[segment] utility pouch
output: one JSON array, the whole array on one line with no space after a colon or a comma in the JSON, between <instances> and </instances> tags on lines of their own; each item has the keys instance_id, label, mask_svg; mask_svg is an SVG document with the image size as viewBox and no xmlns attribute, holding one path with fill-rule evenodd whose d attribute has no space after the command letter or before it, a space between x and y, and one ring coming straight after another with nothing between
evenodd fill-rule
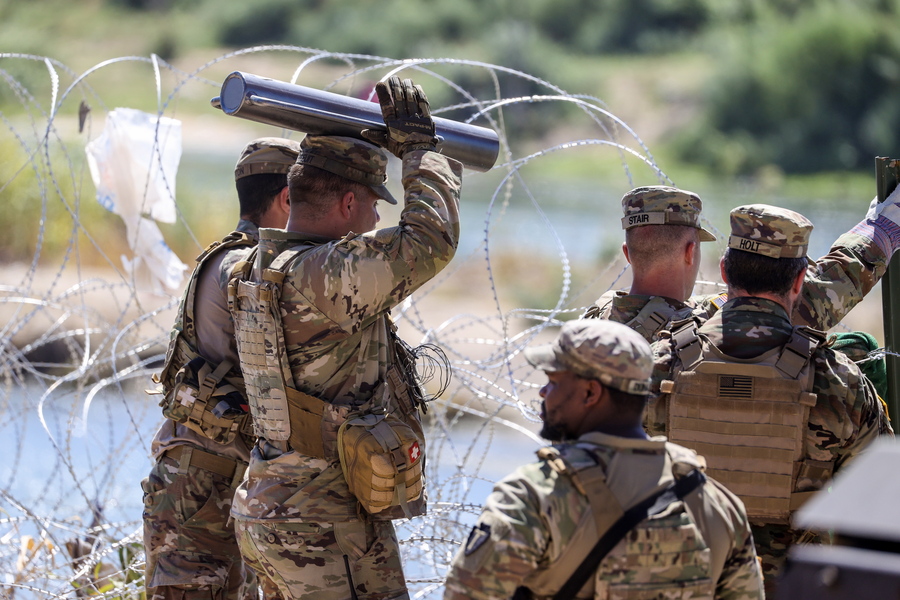
<instances>
[{"instance_id":1,"label":"utility pouch","mask_svg":"<svg viewBox=\"0 0 900 600\"><path fill-rule=\"evenodd\" d=\"M160 403L164 416L184 425L190 429L218 443L225 444L232 442L244 425L249 408L243 393L236 387L223 379L233 366L226 361L214 369L203 357L197 357L187 363L178 370L175 376L174 384Z\"/></svg>"},{"instance_id":2,"label":"utility pouch","mask_svg":"<svg viewBox=\"0 0 900 600\"><path fill-rule=\"evenodd\" d=\"M391 413L369 412L349 417L339 428L337 443L341 466L350 490L368 513L387 519L418 516L425 513L424 478L424 459L425 441L420 427L415 428Z\"/></svg>"}]
</instances>

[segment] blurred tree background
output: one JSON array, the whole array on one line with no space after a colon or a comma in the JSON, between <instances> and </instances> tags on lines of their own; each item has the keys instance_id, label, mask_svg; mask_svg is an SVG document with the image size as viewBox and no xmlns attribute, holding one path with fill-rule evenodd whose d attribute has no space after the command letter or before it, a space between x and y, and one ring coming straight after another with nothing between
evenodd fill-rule
<instances>
[{"instance_id":1,"label":"blurred tree background","mask_svg":"<svg viewBox=\"0 0 900 600\"><path fill-rule=\"evenodd\" d=\"M873 155L899 153L900 121L900 0L452 0L256 0L249 2L214 0L84 0L74 3L57 0L0 0L0 51L25 52L60 57L76 56L104 58L130 53L155 53L170 62L201 50L239 48L261 44L284 44L389 57L452 57L496 63L544 77L574 93L590 93L606 100L618 111L625 100L634 100L634 110L659 112L639 133L650 138L667 159L715 171L718 176L752 176L759 173L800 174L828 171L871 171ZM543 129L551 119L516 124L517 135L538 138L551 133ZM523 80L521 96L533 92Z\"/></svg>"}]
</instances>

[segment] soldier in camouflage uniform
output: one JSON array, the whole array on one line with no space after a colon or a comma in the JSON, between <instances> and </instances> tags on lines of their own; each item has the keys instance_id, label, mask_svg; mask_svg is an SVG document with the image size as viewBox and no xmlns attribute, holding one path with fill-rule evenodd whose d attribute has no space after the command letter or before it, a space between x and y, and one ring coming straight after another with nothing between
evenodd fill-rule
<instances>
[{"instance_id":1,"label":"soldier in camouflage uniform","mask_svg":"<svg viewBox=\"0 0 900 600\"><path fill-rule=\"evenodd\" d=\"M790 544L815 538L789 526L790 515L814 492L826 486L831 476L861 452L879 435L893 435L884 410L872 385L849 358L828 348L823 333L792 325L790 315L796 313L807 271L806 251L813 224L796 212L766 205L736 207L731 214L731 236L720 269L728 287L728 302L705 323L678 322L653 344L654 358L653 393L645 427L651 435L665 434L678 443L689 445L708 458L709 471L745 500L758 552L763 563L767 592L771 591ZM894 232L893 241L886 238L883 252L889 256L900 243L900 228L882 222L880 229ZM780 399L787 385L795 385L800 394ZM718 378L718 384L704 389L703 374ZM764 375L759 365L776 362L775 368ZM882 217L871 212L867 219L873 222Z\"/></svg>"},{"instance_id":2,"label":"soldier in camouflage uniform","mask_svg":"<svg viewBox=\"0 0 900 600\"><path fill-rule=\"evenodd\" d=\"M496 484L475 527L455 557L446 584L445 600L529 598L549 599L557 594L597 541L627 509L704 465L702 457L661 437L648 438L641 425L652 368L650 347L641 336L624 325L604 320L575 320L564 324L553 344L525 350L526 360L546 373L549 382L541 388L543 437L561 443L539 450L539 461L520 468ZM676 598L745 600L762 598L762 579L747 518L741 501L711 478L630 530L612 549L574 598Z\"/></svg>"},{"instance_id":3,"label":"soldier in camouflage uniform","mask_svg":"<svg viewBox=\"0 0 900 600\"><path fill-rule=\"evenodd\" d=\"M610 291L602 296L587 311L583 317L609 319L628 324L652 343L668 322L692 316L709 319L727 300L727 294L689 297L694 286L700 263L700 242L716 240L714 235L700 226L701 199L692 192L666 186L647 186L631 190L621 199L624 215L622 223L627 235L622 249L632 266L633 282L630 291ZM826 255L808 266L804 288L792 316L795 325L805 325L824 330L834 327L874 286L886 270L892 251L883 241L886 221L867 218L837 240Z\"/></svg>"},{"instance_id":4,"label":"soldier in camouflage uniform","mask_svg":"<svg viewBox=\"0 0 900 600\"><path fill-rule=\"evenodd\" d=\"M376 202L397 203L385 186L388 155L374 144L347 137L306 136L300 156L289 174L291 212L287 230L262 230L258 250L247 280L235 278L233 314L238 325L238 348L247 383L252 415L261 437L251 456L247 479L239 487L232 510L244 557L256 571L270 575L286 598L318 600L383 600L408 598L397 538L390 518L367 514L348 488L336 448L336 431L349 414L380 400L376 393L394 359L390 311L447 265L455 253L459 237L459 203L462 164L434 151L437 140L424 92L409 81L392 77L388 86L380 82L376 87L388 131L367 134L401 159L405 203L397 226L372 231L379 219ZM321 457L300 452L285 434L296 425L290 408L282 418L272 409L275 380L326 406L309 434L320 437ZM243 331L244 311L254 310L239 294L264 282L266 276L280 287L273 300L282 322L273 342L253 346L254 331ZM285 372L261 372L255 348L266 353L286 353ZM278 271L284 275L272 278L272 268L285 254L292 257ZM252 382L250 372L261 374Z\"/></svg>"},{"instance_id":5,"label":"soldier in camouflage uniform","mask_svg":"<svg viewBox=\"0 0 900 600\"><path fill-rule=\"evenodd\" d=\"M227 443L219 443L183 423L165 419L150 446L155 463L147 479L142 482L144 493L144 541L146 556L146 583L148 600L190 599L257 600L258 590L255 574L243 565L230 519L230 508L234 491L247 466L252 439L246 426ZM214 366L229 362L234 367L228 376L240 378L233 328L227 304L227 282L232 266L242 258L258 238L258 227L284 227L289 212L287 174L299 153L299 142L278 138L260 138L246 145L234 169L240 206L239 235L231 234L225 243L214 244L202 254L183 297L161 380L167 397L174 386L175 373L185 365L177 364L179 357L197 354ZM275 596L262 580L268 599Z\"/></svg>"}]
</instances>

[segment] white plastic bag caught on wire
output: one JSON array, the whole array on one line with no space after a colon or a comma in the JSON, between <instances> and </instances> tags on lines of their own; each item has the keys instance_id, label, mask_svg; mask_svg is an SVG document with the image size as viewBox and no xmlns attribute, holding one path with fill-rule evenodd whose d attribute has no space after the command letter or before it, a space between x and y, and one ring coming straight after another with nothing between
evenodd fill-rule
<instances>
[{"instance_id":1,"label":"white plastic bag caught on wire","mask_svg":"<svg viewBox=\"0 0 900 600\"><path fill-rule=\"evenodd\" d=\"M124 267L140 286L149 285L155 292L163 293L162 285L174 291L179 288L186 267L167 246L159 229L154 221L172 223L176 220L175 195L175 180L181 156L181 123L177 120L127 108L117 108L107 114L104 132L86 145L88 164L100 204L123 219L126 225L129 245L134 255L133 259L122 257Z\"/></svg>"}]
</instances>

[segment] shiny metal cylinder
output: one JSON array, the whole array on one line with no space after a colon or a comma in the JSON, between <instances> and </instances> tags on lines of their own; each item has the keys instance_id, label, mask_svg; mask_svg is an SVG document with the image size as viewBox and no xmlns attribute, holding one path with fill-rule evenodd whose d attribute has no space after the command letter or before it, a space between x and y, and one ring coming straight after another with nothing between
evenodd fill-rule
<instances>
[{"instance_id":1,"label":"shiny metal cylinder","mask_svg":"<svg viewBox=\"0 0 900 600\"><path fill-rule=\"evenodd\" d=\"M365 129L386 130L379 104L355 98L241 72L233 72L224 80L219 97L211 99L211 104L227 114L288 129L316 135L335 135L362 138L360 132ZM493 167L499 154L499 139L497 133L491 129L441 118L434 117L436 134L442 138L438 151L461 162L467 168L483 172Z\"/></svg>"}]
</instances>

